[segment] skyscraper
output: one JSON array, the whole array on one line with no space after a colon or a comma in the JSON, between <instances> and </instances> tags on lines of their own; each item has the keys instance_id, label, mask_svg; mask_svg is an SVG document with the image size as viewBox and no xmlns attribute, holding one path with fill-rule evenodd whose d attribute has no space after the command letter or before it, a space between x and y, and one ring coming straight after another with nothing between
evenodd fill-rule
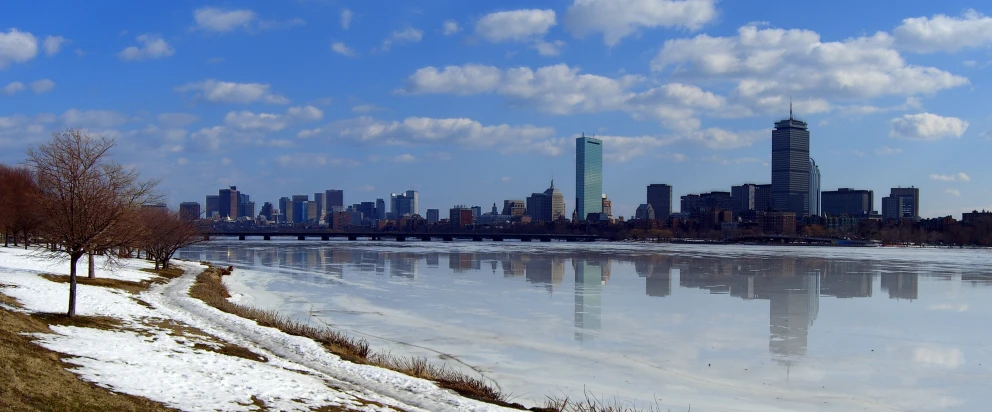
<instances>
[{"instance_id":1,"label":"skyscraper","mask_svg":"<svg viewBox=\"0 0 992 412\"><path fill-rule=\"evenodd\" d=\"M410 204L409 215L415 215L419 214L419 193L414 190L407 190L404 195L410 200Z\"/></svg>"},{"instance_id":2,"label":"skyscraper","mask_svg":"<svg viewBox=\"0 0 992 412\"><path fill-rule=\"evenodd\" d=\"M338 190L332 189L325 191L325 206L326 210L331 211L344 211L343 194L343 190Z\"/></svg>"},{"instance_id":3,"label":"skyscraper","mask_svg":"<svg viewBox=\"0 0 992 412\"><path fill-rule=\"evenodd\" d=\"M810 184L809 191L809 215L817 216L821 216L820 203L820 171L813 158L809 158L809 180Z\"/></svg>"},{"instance_id":4,"label":"skyscraper","mask_svg":"<svg viewBox=\"0 0 992 412\"><path fill-rule=\"evenodd\" d=\"M179 209L181 218L188 220L195 220L200 219L200 204L197 202L182 202Z\"/></svg>"},{"instance_id":5,"label":"skyscraper","mask_svg":"<svg viewBox=\"0 0 992 412\"><path fill-rule=\"evenodd\" d=\"M873 203L874 196L872 190L860 190L845 188L840 188L835 191L826 191L821 193L821 211L824 216L839 216L843 215L854 216L868 216L872 211L874 206Z\"/></svg>"},{"instance_id":6,"label":"skyscraper","mask_svg":"<svg viewBox=\"0 0 992 412\"><path fill-rule=\"evenodd\" d=\"M526 213L535 221L553 221L564 217L566 209L562 193L554 186L552 179L551 187L542 193L534 193L526 199Z\"/></svg>"},{"instance_id":7,"label":"skyscraper","mask_svg":"<svg viewBox=\"0 0 992 412\"><path fill-rule=\"evenodd\" d=\"M376 199L376 204L375 208L376 214L376 218L379 220L386 220L386 214L387 212L385 207L385 203L383 199Z\"/></svg>"},{"instance_id":8,"label":"skyscraper","mask_svg":"<svg viewBox=\"0 0 992 412\"><path fill-rule=\"evenodd\" d=\"M654 218L663 221L667 221L672 211L672 186L665 184L651 184L647 186L647 204L650 204L654 212Z\"/></svg>"},{"instance_id":9,"label":"skyscraper","mask_svg":"<svg viewBox=\"0 0 992 412\"><path fill-rule=\"evenodd\" d=\"M891 188L889 197L882 198L882 214L884 219L909 219L920 220L919 205L919 188L909 187L911 188Z\"/></svg>"},{"instance_id":10,"label":"skyscraper","mask_svg":"<svg viewBox=\"0 0 992 412\"><path fill-rule=\"evenodd\" d=\"M227 218L236 219L238 215L239 192L235 186L230 186L229 189L220 189L218 196L218 209L221 219Z\"/></svg>"},{"instance_id":11,"label":"skyscraper","mask_svg":"<svg viewBox=\"0 0 992 412\"><path fill-rule=\"evenodd\" d=\"M797 218L808 216L810 212L809 206L810 194L810 160L809 156L810 136L806 122L794 119L790 105L790 118L775 123L775 128L772 132L772 191L771 195L772 207L779 211L796 213Z\"/></svg>"},{"instance_id":12,"label":"skyscraper","mask_svg":"<svg viewBox=\"0 0 992 412\"><path fill-rule=\"evenodd\" d=\"M602 140L583 136L576 139L576 208L578 219L582 221L586 220L589 213L601 213L603 188L602 183Z\"/></svg>"},{"instance_id":13,"label":"skyscraper","mask_svg":"<svg viewBox=\"0 0 992 412\"><path fill-rule=\"evenodd\" d=\"M219 195L207 195L205 202L205 218L211 219L217 214L219 214Z\"/></svg>"}]
</instances>

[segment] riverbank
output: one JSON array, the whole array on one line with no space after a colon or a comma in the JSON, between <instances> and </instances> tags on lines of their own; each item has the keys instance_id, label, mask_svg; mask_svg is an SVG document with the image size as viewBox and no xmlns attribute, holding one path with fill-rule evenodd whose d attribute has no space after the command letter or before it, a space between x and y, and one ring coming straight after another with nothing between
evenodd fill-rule
<instances>
[{"instance_id":1,"label":"riverbank","mask_svg":"<svg viewBox=\"0 0 992 412\"><path fill-rule=\"evenodd\" d=\"M311 339L292 335L216 309L188 295L204 265L176 262L183 275L154 273L151 262L131 259L113 271L99 269L96 281L80 280L77 317L70 319L63 317L68 293L62 274L68 271L66 262L45 260L34 250L0 248L0 323L5 350L1 354L0 379L20 384L3 386L0 409L84 409L93 404L125 410L254 410L261 408L280 410L314 410L501 411L510 409L465 398L428 381L381 368L349 362L327 352L323 346ZM53 379L31 380L35 370L74 383L52 386ZM49 394L49 388L64 388Z\"/></svg>"}]
</instances>

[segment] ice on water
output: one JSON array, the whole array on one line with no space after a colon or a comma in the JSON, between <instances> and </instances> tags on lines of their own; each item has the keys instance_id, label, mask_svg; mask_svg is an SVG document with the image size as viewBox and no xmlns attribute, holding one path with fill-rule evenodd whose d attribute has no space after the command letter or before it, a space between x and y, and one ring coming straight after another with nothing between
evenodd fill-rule
<instances>
[{"instance_id":1,"label":"ice on water","mask_svg":"<svg viewBox=\"0 0 992 412\"><path fill-rule=\"evenodd\" d=\"M640 405L675 410L796 410L889 410L894 409L973 410L992 401L986 390L992 358L987 346L992 334L985 325L992 312L992 276L987 267L992 250L666 245L634 243L549 244L506 242L401 243L387 242L255 242L217 241L181 251L181 258L231 264L238 268L229 282L239 301L277 310L309 322L324 323L369 341L377 350L422 357L492 378L524 404L536 405L548 396L616 398Z\"/></svg>"}]
</instances>

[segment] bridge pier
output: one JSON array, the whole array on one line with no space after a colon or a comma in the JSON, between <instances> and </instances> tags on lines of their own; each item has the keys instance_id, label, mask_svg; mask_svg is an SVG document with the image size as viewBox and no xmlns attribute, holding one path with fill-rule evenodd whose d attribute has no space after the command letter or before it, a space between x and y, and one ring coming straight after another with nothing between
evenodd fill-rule
<instances>
[{"instance_id":1,"label":"bridge pier","mask_svg":"<svg viewBox=\"0 0 992 412\"><path fill-rule=\"evenodd\" d=\"M504 241L504 238L501 236L494 236L492 240L496 242L500 242Z\"/></svg>"},{"instance_id":2,"label":"bridge pier","mask_svg":"<svg viewBox=\"0 0 992 412\"><path fill-rule=\"evenodd\" d=\"M321 240L324 241L329 241L330 239L330 237L328 236L321 236Z\"/></svg>"},{"instance_id":3,"label":"bridge pier","mask_svg":"<svg viewBox=\"0 0 992 412\"><path fill-rule=\"evenodd\" d=\"M401 236L397 235L396 237L396 241L400 242L404 242L406 239L406 237L405 236Z\"/></svg>"},{"instance_id":4,"label":"bridge pier","mask_svg":"<svg viewBox=\"0 0 992 412\"><path fill-rule=\"evenodd\" d=\"M210 240L210 236L208 235L204 235L203 238L204 241L208 241Z\"/></svg>"},{"instance_id":5,"label":"bridge pier","mask_svg":"<svg viewBox=\"0 0 992 412\"><path fill-rule=\"evenodd\" d=\"M551 238L549 237L541 237L540 240L540 242L551 242Z\"/></svg>"},{"instance_id":6,"label":"bridge pier","mask_svg":"<svg viewBox=\"0 0 992 412\"><path fill-rule=\"evenodd\" d=\"M570 238L566 238L566 242L573 242L577 241L577 239L569 237Z\"/></svg>"},{"instance_id":7,"label":"bridge pier","mask_svg":"<svg viewBox=\"0 0 992 412\"><path fill-rule=\"evenodd\" d=\"M529 237L521 237L520 240L522 242L531 242L531 238Z\"/></svg>"},{"instance_id":8,"label":"bridge pier","mask_svg":"<svg viewBox=\"0 0 992 412\"><path fill-rule=\"evenodd\" d=\"M429 236L423 236L422 238L421 236L421 240L427 242L429 242L433 239Z\"/></svg>"},{"instance_id":9,"label":"bridge pier","mask_svg":"<svg viewBox=\"0 0 992 412\"><path fill-rule=\"evenodd\" d=\"M246 236L242 235L241 234L238 238L238 240L242 241L246 240Z\"/></svg>"},{"instance_id":10,"label":"bridge pier","mask_svg":"<svg viewBox=\"0 0 992 412\"><path fill-rule=\"evenodd\" d=\"M267 235L264 235L263 238L263 240L271 240L271 236Z\"/></svg>"},{"instance_id":11,"label":"bridge pier","mask_svg":"<svg viewBox=\"0 0 992 412\"><path fill-rule=\"evenodd\" d=\"M453 241L453 237L451 236L444 236L443 239L444 242L449 242Z\"/></svg>"},{"instance_id":12,"label":"bridge pier","mask_svg":"<svg viewBox=\"0 0 992 412\"><path fill-rule=\"evenodd\" d=\"M301 235L296 238L301 241L306 240L306 236Z\"/></svg>"},{"instance_id":13,"label":"bridge pier","mask_svg":"<svg viewBox=\"0 0 992 412\"><path fill-rule=\"evenodd\" d=\"M355 236L348 236L348 240L351 241L357 241L357 237Z\"/></svg>"},{"instance_id":14,"label":"bridge pier","mask_svg":"<svg viewBox=\"0 0 992 412\"><path fill-rule=\"evenodd\" d=\"M479 236L473 236L473 238L472 240L476 242L480 242L483 241L483 238Z\"/></svg>"}]
</instances>

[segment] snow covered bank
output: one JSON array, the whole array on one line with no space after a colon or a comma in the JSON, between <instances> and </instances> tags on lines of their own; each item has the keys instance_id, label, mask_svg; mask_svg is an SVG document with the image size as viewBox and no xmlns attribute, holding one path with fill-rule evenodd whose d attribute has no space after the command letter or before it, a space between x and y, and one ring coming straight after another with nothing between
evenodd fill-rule
<instances>
[{"instance_id":1,"label":"snow covered bank","mask_svg":"<svg viewBox=\"0 0 992 412\"><path fill-rule=\"evenodd\" d=\"M379 368L346 362L328 353L314 341L258 326L255 322L224 313L190 297L188 291L195 277L203 268L196 264L176 262L187 274L166 284L156 285L137 295L114 289L79 284L77 314L84 316L109 316L120 320L123 326L116 331L52 325L53 334L36 334L37 344L67 355L66 362L76 366L72 371L84 379L113 390L151 399L182 410L254 410L257 400L276 410L307 410L326 405L342 406L358 410L459 411L495 411L507 409L461 397L430 382ZM0 292L16 299L24 308L3 305L4 310L61 313L66 309L68 285L47 280L39 276L44 273L67 274L67 264L44 260L34 251L0 248ZM97 277L137 281L149 279L155 275L141 270L152 268L151 262L128 260L116 271L98 270ZM220 354L217 349L226 344L237 345L264 357L264 361Z\"/></svg>"}]
</instances>

